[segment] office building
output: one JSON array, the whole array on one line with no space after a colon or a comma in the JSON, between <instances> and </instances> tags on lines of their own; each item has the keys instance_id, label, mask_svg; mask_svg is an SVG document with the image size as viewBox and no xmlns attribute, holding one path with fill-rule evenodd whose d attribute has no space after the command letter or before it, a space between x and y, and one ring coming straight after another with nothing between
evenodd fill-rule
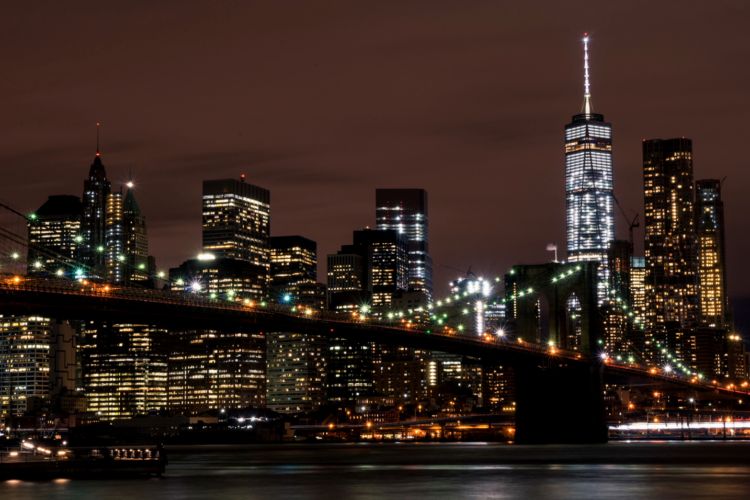
<instances>
[{"instance_id":1,"label":"office building","mask_svg":"<svg viewBox=\"0 0 750 500\"><path fill-rule=\"evenodd\" d=\"M106 208L108 196L111 191L111 185L107 177L99 149L98 140L98 124L97 127L97 148L94 160L90 167L88 178L84 182L84 188L82 200L81 239L79 249L79 258L87 268L87 275L104 277L106 272L105 267L105 255L104 250L106 243Z\"/></svg>"},{"instance_id":2,"label":"office building","mask_svg":"<svg viewBox=\"0 0 750 500\"><path fill-rule=\"evenodd\" d=\"M203 181L203 251L219 258L225 257L248 261L265 270L265 275L258 278L267 281L270 264L268 241L270 234L270 192L265 189L245 182L244 176L239 180L229 179Z\"/></svg>"},{"instance_id":3,"label":"office building","mask_svg":"<svg viewBox=\"0 0 750 500\"><path fill-rule=\"evenodd\" d=\"M433 291L432 270L432 260L429 252L428 237L428 201L427 192L423 189L376 189L376 229L381 230L395 230L405 239L408 253L408 272L407 285L409 290L423 293L425 302L431 300Z\"/></svg>"},{"instance_id":4,"label":"office building","mask_svg":"<svg viewBox=\"0 0 750 500\"><path fill-rule=\"evenodd\" d=\"M0 316L0 386L0 417L19 416L51 402L60 396L71 393L75 390L75 346L74 331L67 323L36 316Z\"/></svg>"},{"instance_id":5,"label":"office building","mask_svg":"<svg viewBox=\"0 0 750 500\"><path fill-rule=\"evenodd\" d=\"M600 263L599 273L598 294L600 302L605 298L608 281L607 276L607 251L614 238L614 213L612 147L612 125L604 121L604 115L593 112L591 98L589 74L588 35L583 38L584 48L584 99L582 112L573 116L572 121L565 126L565 165L567 258L570 262L593 261Z\"/></svg>"},{"instance_id":6,"label":"office building","mask_svg":"<svg viewBox=\"0 0 750 500\"><path fill-rule=\"evenodd\" d=\"M282 413L296 413L313 411L325 402L326 352L326 339L304 332L274 332L267 333L267 407ZM317 273L317 254L315 242L301 236L279 236L269 238L271 257L271 296L274 301L294 307L300 307L314 311L321 311L325 306L325 292L316 281Z\"/></svg>"},{"instance_id":7,"label":"office building","mask_svg":"<svg viewBox=\"0 0 750 500\"><path fill-rule=\"evenodd\" d=\"M125 257L125 282L129 284L144 284L154 276L153 259L149 259L148 241L145 217L142 213L135 196L133 182L128 182L122 208L123 216L123 249Z\"/></svg>"},{"instance_id":8,"label":"office building","mask_svg":"<svg viewBox=\"0 0 750 500\"><path fill-rule=\"evenodd\" d=\"M168 334L166 330L149 325L135 324L114 324L86 322L81 330L81 351L83 386L87 401L87 409L95 414L102 420L129 418L167 409L167 361L169 349L165 344Z\"/></svg>"},{"instance_id":9,"label":"office building","mask_svg":"<svg viewBox=\"0 0 750 500\"><path fill-rule=\"evenodd\" d=\"M123 283L125 279L127 258L125 254L124 239L123 198L122 192L110 192L107 197L105 215L105 257L106 277L107 281L114 283Z\"/></svg>"},{"instance_id":10,"label":"office building","mask_svg":"<svg viewBox=\"0 0 750 500\"><path fill-rule=\"evenodd\" d=\"M297 413L315 410L325 403L326 361L326 340L320 336L303 333L281 332L269 332L267 343L267 408L282 413Z\"/></svg>"},{"instance_id":11,"label":"office building","mask_svg":"<svg viewBox=\"0 0 750 500\"><path fill-rule=\"evenodd\" d=\"M27 271L29 275L44 276L73 276L77 268L76 261L80 241L82 205L79 197L68 195L57 195L49 197L47 201L28 218L28 243Z\"/></svg>"},{"instance_id":12,"label":"office building","mask_svg":"<svg viewBox=\"0 0 750 500\"><path fill-rule=\"evenodd\" d=\"M698 297L696 272L698 268L694 219L692 143L689 138L647 140L643 142L643 157L645 240L645 261L646 265L645 288L645 345L647 358L653 362L662 362L657 343L681 360L688 361L686 341L698 318Z\"/></svg>"},{"instance_id":13,"label":"office building","mask_svg":"<svg viewBox=\"0 0 750 500\"><path fill-rule=\"evenodd\" d=\"M286 303L299 301L301 296L300 286L317 282L317 243L301 236L275 236L269 238L271 285L271 301Z\"/></svg>"},{"instance_id":14,"label":"office building","mask_svg":"<svg viewBox=\"0 0 750 500\"><path fill-rule=\"evenodd\" d=\"M168 355L168 406L171 411L194 415L207 410L254 408L264 407L266 403L266 338L263 333L207 330L169 331L170 349Z\"/></svg>"},{"instance_id":15,"label":"office building","mask_svg":"<svg viewBox=\"0 0 750 500\"><path fill-rule=\"evenodd\" d=\"M724 210L721 195L721 181L712 179L695 181L696 196L695 219L697 237L698 257L698 284L700 323L706 326L721 327L727 324L726 266L725 259Z\"/></svg>"}]
</instances>

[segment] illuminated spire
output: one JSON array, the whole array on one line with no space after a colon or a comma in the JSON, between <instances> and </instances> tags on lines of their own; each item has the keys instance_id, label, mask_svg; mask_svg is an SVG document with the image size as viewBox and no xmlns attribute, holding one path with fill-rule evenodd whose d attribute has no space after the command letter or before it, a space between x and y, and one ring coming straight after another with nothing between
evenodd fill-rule
<instances>
[{"instance_id":1,"label":"illuminated spire","mask_svg":"<svg viewBox=\"0 0 750 500\"><path fill-rule=\"evenodd\" d=\"M100 122L96 122L96 155L97 157L101 156L100 153Z\"/></svg>"},{"instance_id":2,"label":"illuminated spire","mask_svg":"<svg viewBox=\"0 0 750 500\"><path fill-rule=\"evenodd\" d=\"M584 33L583 41L584 47L584 100L583 111L585 115L590 115L592 111L590 87L589 66L589 57L588 48L589 38L588 33Z\"/></svg>"}]
</instances>

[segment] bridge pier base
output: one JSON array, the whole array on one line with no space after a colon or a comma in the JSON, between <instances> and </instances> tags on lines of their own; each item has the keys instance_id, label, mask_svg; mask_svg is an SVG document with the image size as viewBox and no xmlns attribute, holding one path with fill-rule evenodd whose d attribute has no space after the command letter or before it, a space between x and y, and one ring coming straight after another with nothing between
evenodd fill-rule
<instances>
[{"instance_id":1,"label":"bridge pier base","mask_svg":"<svg viewBox=\"0 0 750 500\"><path fill-rule=\"evenodd\" d=\"M575 443L582 444L607 442L608 436L604 408L603 386L601 364L583 365L568 365L564 362L554 363L544 366L531 365L516 367L516 444L532 444Z\"/></svg>"}]
</instances>

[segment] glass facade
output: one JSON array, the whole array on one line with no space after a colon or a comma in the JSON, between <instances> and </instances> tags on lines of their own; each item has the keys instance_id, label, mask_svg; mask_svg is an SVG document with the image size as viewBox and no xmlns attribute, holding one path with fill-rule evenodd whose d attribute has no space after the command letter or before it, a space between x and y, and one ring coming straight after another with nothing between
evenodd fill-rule
<instances>
[{"instance_id":1,"label":"glass facade","mask_svg":"<svg viewBox=\"0 0 750 500\"><path fill-rule=\"evenodd\" d=\"M408 255L408 289L425 292L428 301L432 296L433 285L432 280L432 260L429 253L428 238L428 213L427 192L423 189L376 189L376 226L378 230L394 230L403 236L406 242Z\"/></svg>"},{"instance_id":2,"label":"glass facade","mask_svg":"<svg viewBox=\"0 0 750 500\"><path fill-rule=\"evenodd\" d=\"M727 309L726 280L724 248L724 217L723 202L721 198L721 184L719 180L708 179L696 181L696 223L698 250L698 280L700 319L701 323L707 326L720 327L726 323Z\"/></svg>"},{"instance_id":3,"label":"glass facade","mask_svg":"<svg viewBox=\"0 0 750 500\"><path fill-rule=\"evenodd\" d=\"M565 126L565 154L566 224L567 256L569 262L594 261L599 263L598 297L600 302L606 298L608 281L607 254L610 244L614 239L614 208L611 124L604 121L604 116L592 112L589 75L588 35L583 39L584 47L584 101L583 112L573 116L572 122Z\"/></svg>"},{"instance_id":4,"label":"glass facade","mask_svg":"<svg viewBox=\"0 0 750 500\"><path fill-rule=\"evenodd\" d=\"M665 345L685 362L686 340L690 328L695 326L698 314L696 237L694 221L692 145L689 138L645 140L643 144L643 165L646 275L645 279L646 315L646 352L651 361L658 362L661 357L655 342Z\"/></svg>"},{"instance_id":5,"label":"glass facade","mask_svg":"<svg viewBox=\"0 0 750 500\"><path fill-rule=\"evenodd\" d=\"M111 191L111 185L107 177L100 153L97 151L95 158L90 168L89 175L84 182L84 189L82 201L83 209L81 225L82 233L82 239L79 249L80 258L85 265L89 266L89 274L95 274L101 276L105 276L105 254L101 249L106 245L106 210L107 198Z\"/></svg>"},{"instance_id":6,"label":"glass facade","mask_svg":"<svg viewBox=\"0 0 750 500\"><path fill-rule=\"evenodd\" d=\"M233 179L203 181L203 250L219 257L229 257L248 261L265 268L269 267L268 239L270 234L270 192L266 189Z\"/></svg>"},{"instance_id":7,"label":"glass facade","mask_svg":"<svg viewBox=\"0 0 750 500\"><path fill-rule=\"evenodd\" d=\"M572 122L565 127L565 152L566 172L565 176L566 202L567 252L569 262L595 261L600 263L601 275L598 287L600 300L606 295L607 274L606 269L608 248L614 239L614 205L611 124L604 122L603 115L590 113L573 116Z\"/></svg>"},{"instance_id":8,"label":"glass facade","mask_svg":"<svg viewBox=\"0 0 750 500\"><path fill-rule=\"evenodd\" d=\"M27 263L29 275L73 275L80 237L82 208L80 199L76 196L64 195L50 196L28 221L28 239L29 243Z\"/></svg>"}]
</instances>

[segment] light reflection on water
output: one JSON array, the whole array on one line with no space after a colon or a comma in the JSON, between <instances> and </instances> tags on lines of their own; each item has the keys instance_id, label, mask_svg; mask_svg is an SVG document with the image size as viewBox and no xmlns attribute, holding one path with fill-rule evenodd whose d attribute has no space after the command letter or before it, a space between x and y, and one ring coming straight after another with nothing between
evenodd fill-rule
<instances>
[{"instance_id":1,"label":"light reflection on water","mask_svg":"<svg viewBox=\"0 0 750 500\"><path fill-rule=\"evenodd\" d=\"M496 445L433 444L429 445L310 445L203 447L171 452L167 477L162 479L53 481L47 482L8 481L0 482L0 497L4 500L33 497L66 499L132 497L140 496L157 499L188 498L263 498L330 498L336 500L381 498L574 498L578 499L619 498L750 498L750 443L703 443L696 445L618 443L603 446L523 447Z\"/></svg>"}]
</instances>

